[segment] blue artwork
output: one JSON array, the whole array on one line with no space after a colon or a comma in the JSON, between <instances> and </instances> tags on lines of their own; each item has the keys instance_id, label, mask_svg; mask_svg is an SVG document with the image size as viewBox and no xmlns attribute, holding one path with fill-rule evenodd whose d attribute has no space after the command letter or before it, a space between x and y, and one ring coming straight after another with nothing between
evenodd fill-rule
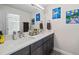
<instances>
[{"instance_id":1,"label":"blue artwork","mask_svg":"<svg viewBox=\"0 0 79 59\"><path fill-rule=\"evenodd\" d=\"M57 8L56 8L52 10L52 19L56 19L61 18L61 7Z\"/></svg>"},{"instance_id":2,"label":"blue artwork","mask_svg":"<svg viewBox=\"0 0 79 59\"><path fill-rule=\"evenodd\" d=\"M79 9L75 9L75 10L66 11L66 24L79 24Z\"/></svg>"},{"instance_id":3,"label":"blue artwork","mask_svg":"<svg viewBox=\"0 0 79 59\"><path fill-rule=\"evenodd\" d=\"M39 13L37 14L36 15L36 21L40 21L40 13Z\"/></svg>"}]
</instances>

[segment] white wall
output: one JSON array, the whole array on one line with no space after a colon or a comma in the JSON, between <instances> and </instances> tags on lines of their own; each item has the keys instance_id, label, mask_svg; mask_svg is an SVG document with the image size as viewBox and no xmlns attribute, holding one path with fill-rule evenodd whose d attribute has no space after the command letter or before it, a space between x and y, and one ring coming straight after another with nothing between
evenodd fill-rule
<instances>
[{"instance_id":1,"label":"white wall","mask_svg":"<svg viewBox=\"0 0 79 59\"><path fill-rule=\"evenodd\" d=\"M17 9L3 5L0 5L0 30L3 30L4 33L8 32L7 31L7 18L6 17L8 13L20 15L20 19L21 23L20 25L22 25L20 27L22 32L23 30L23 23L21 22L30 22L30 21L32 18L32 14L21 10L19 9Z\"/></svg>"},{"instance_id":2,"label":"white wall","mask_svg":"<svg viewBox=\"0 0 79 59\"><path fill-rule=\"evenodd\" d=\"M66 4L62 5L55 5L51 4L53 5L48 5L45 10L46 14L45 17L46 15L46 20L51 20L52 26L52 30L54 30L56 36L54 42L55 40L54 45L54 47L58 49L62 50L69 53L75 54L79 54L79 24L66 24L66 11L77 9L79 8L79 5L78 4L72 5L64 5ZM52 9L54 8L58 8L56 7L61 7L61 11L62 9L61 14L61 18L56 20L53 20L52 17Z\"/></svg>"}]
</instances>

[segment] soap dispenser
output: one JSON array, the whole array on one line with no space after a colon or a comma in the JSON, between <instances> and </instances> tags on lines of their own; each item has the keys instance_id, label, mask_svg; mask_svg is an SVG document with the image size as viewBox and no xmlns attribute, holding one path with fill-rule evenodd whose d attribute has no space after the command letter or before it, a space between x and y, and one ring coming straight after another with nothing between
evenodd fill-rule
<instances>
[{"instance_id":1,"label":"soap dispenser","mask_svg":"<svg viewBox=\"0 0 79 59\"><path fill-rule=\"evenodd\" d=\"M41 21L39 25L40 26L40 30L42 33L43 29L43 22Z\"/></svg>"},{"instance_id":2,"label":"soap dispenser","mask_svg":"<svg viewBox=\"0 0 79 59\"><path fill-rule=\"evenodd\" d=\"M50 20L48 20L47 25L47 29L50 30L51 30L51 25Z\"/></svg>"},{"instance_id":3,"label":"soap dispenser","mask_svg":"<svg viewBox=\"0 0 79 59\"><path fill-rule=\"evenodd\" d=\"M14 41L15 40L17 39L17 36L15 31L13 31L13 37L12 35Z\"/></svg>"},{"instance_id":4,"label":"soap dispenser","mask_svg":"<svg viewBox=\"0 0 79 59\"><path fill-rule=\"evenodd\" d=\"M41 20L40 25L40 29L43 29L43 22Z\"/></svg>"}]
</instances>

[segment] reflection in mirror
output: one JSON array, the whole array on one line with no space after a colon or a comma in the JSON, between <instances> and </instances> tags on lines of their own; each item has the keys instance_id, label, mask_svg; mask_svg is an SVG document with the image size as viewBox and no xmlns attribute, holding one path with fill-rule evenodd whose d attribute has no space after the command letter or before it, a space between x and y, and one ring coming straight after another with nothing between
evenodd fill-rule
<instances>
[{"instance_id":1,"label":"reflection in mirror","mask_svg":"<svg viewBox=\"0 0 79 59\"><path fill-rule=\"evenodd\" d=\"M44 21L44 18L45 16L44 16L44 8L43 9L40 7L34 4L32 5L32 4L7 4L5 5L5 4L4 5L0 5L0 21L1 23L0 23L0 29L3 32L4 35L12 35L13 34L13 31L18 32L19 31L23 32L24 28L23 28L23 24L24 22L28 22L29 23L29 31L30 29L35 28L39 29L39 23ZM36 21L36 14L40 13L40 21ZM31 25L34 25L34 26L31 26ZM31 24L33 22L33 24ZM32 21L32 22L31 21Z\"/></svg>"},{"instance_id":2,"label":"reflection in mirror","mask_svg":"<svg viewBox=\"0 0 79 59\"><path fill-rule=\"evenodd\" d=\"M20 31L20 15L12 14L8 14L7 18L8 16L8 34L10 35L14 33L12 32L16 32Z\"/></svg>"},{"instance_id":3,"label":"reflection in mirror","mask_svg":"<svg viewBox=\"0 0 79 59\"><path fill-rule=\"evenodd\" d=\"M41 21L44 25L43 21L44 23L44 16L45 18L44 14L44 10L38 9L40 10L35 11L35 13L33 13L33 17L35 21L34 27L31 28L35 28L40 29L39 24L40 26Z\"/></svg>"}]
</instances>

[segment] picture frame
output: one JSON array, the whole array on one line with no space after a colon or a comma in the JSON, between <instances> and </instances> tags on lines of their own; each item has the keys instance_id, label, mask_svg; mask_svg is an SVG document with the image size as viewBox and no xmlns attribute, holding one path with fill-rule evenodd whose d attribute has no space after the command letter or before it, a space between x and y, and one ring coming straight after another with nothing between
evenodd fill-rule
<instances>
[{"instance_id":1,"label":"picture frame","mask_svg":"<svg viewBox=\"0 0 79 59\"><path fill-rule=\"evenodd\" d=\"M61 7L56 8L52 9L52 19L57 19L61 18Z\"/></svg>"}]
</instances>

